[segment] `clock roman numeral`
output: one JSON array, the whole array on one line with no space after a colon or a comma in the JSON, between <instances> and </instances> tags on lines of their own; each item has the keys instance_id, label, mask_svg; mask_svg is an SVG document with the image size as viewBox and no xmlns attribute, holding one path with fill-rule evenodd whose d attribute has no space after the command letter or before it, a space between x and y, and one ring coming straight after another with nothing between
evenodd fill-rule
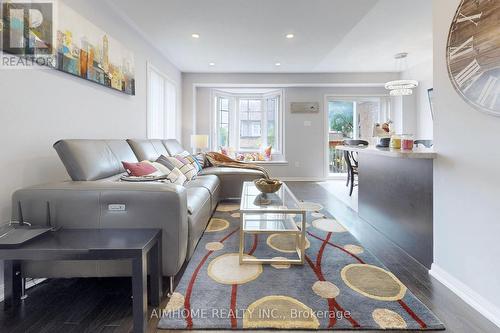
<instances>
[{"instance_id":1,"label":"clock roman numeral","mask_svg":"<svg viewBox=\"0 0 500 333\"><path fill-rule=\"evenodd\" d=\"M473 45L474 37L472 36L462 44L460 46L456 47L450 47L449 59L452 60L459 57L469 53L472 53L474 49L473 50Z\"/></svg>"},{"instance_id":2,"label":"clock roman numeral","mask_svg":"<svg viewBox=\"0 0 500 333\"><path fill-rule=\"evenodd\" d=\"M468 16L463 15L465 14L459 13L459 18L457 18L456 22L458 23L469 22L473 23L476 27L477 26L479 22L474 21L477 20L479 20L481 17L483 13L481 11L481 13L469 16Z\"/></svg>"},{"instance_id":3,"label":"clock roman numeral","mask_svg":"<svg viewBox=\"0 0 500 333\"><path fill-rule=\"evenodd\" d=\"M462 90L464 94L468 89L479 79L482 74L480 65L475 58L474 60L455 76L455 81Z\"/></svg>"},{"instance_id":4,"label":"clock roman numeral","mask_svg":"<svg viewBox=\"0 0 500 333\"><path fill-rule=\"evenodd\" d=\"M500 93L500 86L497 86L498 80L499 79L491 76L490 76L485 84L482 89L478 99L477 98L477 103L485 107L488 107L492 109L496 103L498 96ZM491 102L487 105L488 100Z\"/></svg>"}]
</instances>

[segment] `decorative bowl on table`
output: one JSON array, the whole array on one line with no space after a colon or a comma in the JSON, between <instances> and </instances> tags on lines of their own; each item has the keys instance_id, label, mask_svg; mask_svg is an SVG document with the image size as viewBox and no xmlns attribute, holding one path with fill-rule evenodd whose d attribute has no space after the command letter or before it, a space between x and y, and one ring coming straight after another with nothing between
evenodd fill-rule
<instances>
[{"instance_id":1,"label":"decorative bowl on table","mask_svg":"<svg viewBox=\"0 0 500 333\"><path fill-rule=\"evenodd\" d=\"M262 178L260 179L254 180L254 183L256 187L260 192L265 193L274 193L278 191L281 187L283 183L280 180L276 179L268 179Z\"/></svg>"}]
</instances>

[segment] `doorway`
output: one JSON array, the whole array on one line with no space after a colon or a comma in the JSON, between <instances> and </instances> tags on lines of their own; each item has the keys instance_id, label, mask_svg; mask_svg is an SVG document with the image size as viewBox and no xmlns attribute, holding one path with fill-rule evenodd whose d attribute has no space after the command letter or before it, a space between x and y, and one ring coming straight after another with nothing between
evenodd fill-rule
<instances>
[{"instance_id":1,"label":"doorway","mask_svg":"<svg viewBox=\"0 0 500 333\"><path fill-rule=\"evenodd\" d=\"M336 149L336 146L341 145L344 140L349 139L356 139L365 140L373 145L373 133L376 124L388 121L390 120L390 98L386 96L328 96L325 98L326 128L326 173L328 178L337 178L342 177L347 171L345 162L342 151Z\"/></svg>"}]
</instances>

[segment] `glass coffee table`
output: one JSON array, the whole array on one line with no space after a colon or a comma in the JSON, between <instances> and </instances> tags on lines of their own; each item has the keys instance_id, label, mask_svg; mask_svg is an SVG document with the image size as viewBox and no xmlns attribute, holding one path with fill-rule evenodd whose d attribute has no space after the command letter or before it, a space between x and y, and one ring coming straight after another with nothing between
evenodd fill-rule
<instances>
[{"instance_id":1,"label":"glass coffee table","mask_svg":"<svg viewBox=\"0 0 500 333\"><path fill-rule=\"evenodd\" d=\"M258 190L253 182L244 182L242 192L240 210L240 235L239 260L240 264L296 264L300 265L304 264L304 254L306 241L305 237L306 229L306 211L300 207L300 203L284 182L278 193L264 194ZM284 258L280 259L264 258L257 258L244 255L245 249L245 234L288 234L295 235L295 250L298 258Z\"/></svg>"}]
</instances>

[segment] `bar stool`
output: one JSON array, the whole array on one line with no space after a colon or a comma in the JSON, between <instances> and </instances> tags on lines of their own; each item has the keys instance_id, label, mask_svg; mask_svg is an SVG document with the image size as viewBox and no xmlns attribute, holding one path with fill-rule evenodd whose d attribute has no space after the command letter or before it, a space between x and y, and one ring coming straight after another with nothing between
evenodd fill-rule
<instances>
[{"instance_id":1,"label":"bar stool","mask_svg":"<svg viewBox=\"0 0 500 333\"><path fill-rule=\"evenodd\" d=\"M349 195L352 196L353 188L358 184L355 184L355 178L358 174L358 155L356 152L348 151L344 151L344 158L346 162L347 166L348 175L347 176L347 181L346 186L350 186ZM351 139L347 140L344 140L343 143L344 146L360 146L365 147L369 145L368 141L362 140L356 140Z\"/></svg>"}]
</instances>

